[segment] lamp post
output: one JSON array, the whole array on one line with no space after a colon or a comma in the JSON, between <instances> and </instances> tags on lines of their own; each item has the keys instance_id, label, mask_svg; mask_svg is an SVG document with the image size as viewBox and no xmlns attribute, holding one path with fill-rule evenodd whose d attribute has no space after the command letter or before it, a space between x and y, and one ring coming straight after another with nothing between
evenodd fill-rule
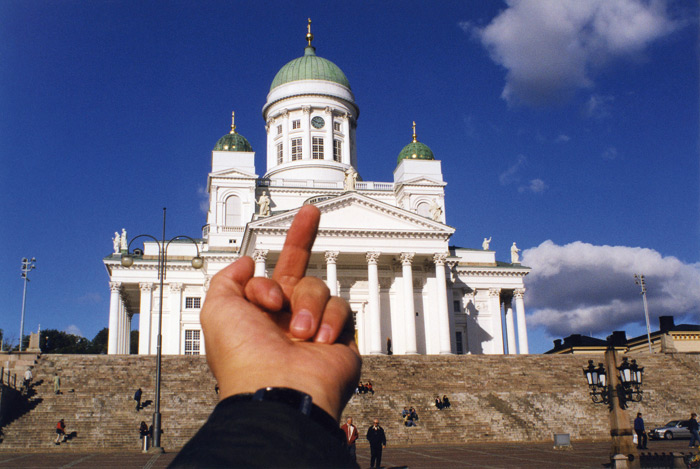
<instances>
[{"instance_id":1,"label":"lamp post","mask_svg":"<svg viewBox=\"0 0 700 469\"><path fill-rule=\"evenodd\" d=\"M634 274L635 283L641 287L641 293L643 298L643 302L646 322L647 334L649 350L650 353L653 353L652 350L650 335L650 329L648 307L646 293L647 292L646 287L645 278L643 274L642 275Z\"/></svg>"},{"instance_id":2,"label":"lamp post","mask_svg":"<svg viewBox=\"0 0 700 469\"><path fill-rule=\"evenodd\" d=\"M27 283L29 282L28 273L36 267L35 265L36 259L32 257L30 261L26 258L22 259L21 273L21 277L24 281L23 294L21 316L20 330L19 345L19 352L23 351L22 350L23 333L25 312Z\"/></svg>"},{"instance_id":3,"label":"lamp post","mask_svg":"<svg viewBox=\"0 0 700 469\"><path fill-rule=\"evenodd\" d=\"M121 256L121 265L128 268L134 264L134 255L129 253L129 249L132 243L138 238L145 237L152 239L158 246L158 278L160 282L159 294L160 296L158 322L157 349L156 374L155 405L153 417L153 447L163 451L160 443L161 429L160 399L161 377L162 339L163 287L167 264L167 250L171 242L177 239L187 239L191 241L197 249L197 256L191 260L192 267L199 270L203 265L203 260L200 256L198 245L192 238L182 235L173 237L166 242L165 237L166 215L166 208L163 208L163 226L162 237L160 241L152 235L142 234L132 238L127 247L127 252Z\"/></svg>"},{"instance_id":4,"label":"lamp post","mask_svg":"<svg viewBox=\"0 0 700 469\"><path fill-rule=\"evenodd\" d=\"M582 369L588 384L592 401L598 403L607 405L609 409L610 432L612 440L612 451L613 467L632 467L628 464L631 462L633 467L638 467L633 457L623 456L637 454L632 438L633 432L625 410L628 402L641 402L643 393L642 386L644 368L637 365L636 360L629 362L626 356L618 367L615 346L611 335L608 339L608 346L605 353L605 365L601 363L596 367L591 359L587 366ZM625 465L615 465L619 461Z\"/></svg>"}]
</instances>

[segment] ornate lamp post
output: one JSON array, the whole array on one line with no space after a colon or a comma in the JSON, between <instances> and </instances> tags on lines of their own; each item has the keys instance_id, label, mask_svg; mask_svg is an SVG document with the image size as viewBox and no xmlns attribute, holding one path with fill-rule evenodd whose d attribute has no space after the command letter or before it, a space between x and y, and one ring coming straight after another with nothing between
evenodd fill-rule
<instances>
[{"instance_id":1,"label":"ornate lamp post","mask_svg":"<svg viewBox=\"0 0 700 469\"><path fill-rule=\"evenodd\" d=\"M29 282L28 273L36 267L35 265L36 259L32 257L30 261L26 258L23 258L22 261L21 272L21 276L24 281L23 294L21 316L20 330L19 343L19 352L23 351L22 350L23 333L25 312L27 283Z\"/></svg>"},{"instance_id":2,"label":"ornate lamp post","mask_svg":"<svg viewBox=\"0 0 700 469\"><path fill-rule=\"evenodd\" d=\"M637 453L632 438L633 432L626 411L628 402L641 402L643 393L642 387L644 368L637 365L636 360L628 362L628 358L624 357L622 363L618 367L615 346L610 335L605 356L605 365L601 363L596 367L591 359L587 366L582 369L588 384L592 401L607 405L609 409L610 432L612 440L612 451L613 467L637 467L633 455Z\"/></svg>"},{"instance_id":3,"label":"ornate lamp post","mask_svg":"<svg viewBox=\"0 0 700 469\"><path fill-rule=\"evenodd\" d=\"M155 407L153 417L153 447L161 451L163 450L160 443L161 429L160 399L161 377L162 339L163 287L167 264L167 250L171 242L178 239L187 239L191 241L197 249L197 256L191 260L191 265L196 269L200 269L203 265L203 260L200 256L198 245L193 239L187 236L180 235L172 238L166 242L165 237L166 215L166 208L163 208L163 230L162 237L160 241L152 235L142 234L132 238L127 247L127 252L121 256L121 265L128 268L134 264L134 255L129 253L129 249L132 243L138 238L145 237L152 239L158 246L158 277L160 281L159 296L160 294L158 324L157 347L156 378L155 401Z\"/></svg>"}]
</instances>

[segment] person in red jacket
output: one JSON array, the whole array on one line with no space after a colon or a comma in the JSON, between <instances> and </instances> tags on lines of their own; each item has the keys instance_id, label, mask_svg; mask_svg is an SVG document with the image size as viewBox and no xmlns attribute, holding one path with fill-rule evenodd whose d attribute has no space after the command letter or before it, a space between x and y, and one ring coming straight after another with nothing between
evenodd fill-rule
<instances>
[{"instance_id":1,"label":"person in red jacket","mask_svg":"<svg viewBox=\"0 0 700 469\"><path fill-rule=\"evenodd\" d=\"M60 419L57 424L56 429L57 436L55 441L55 445L59 445L61 441L65 442L66 437L65 436L65 424L64 419Z\"/></svg>"},{"instance_id":2,"label":"person in red jacket","mask_svg":"<svg viewBox=\"0 0 700 469\"><path fill-rule=\"evenodd\" d=\"M356 426L353 425L353 418L347 418L346 423L341 426L341 430L344 432L349 452L353 461L356 462L356 441L358 437L358 432Z\"/></svg>"}]
</instances>

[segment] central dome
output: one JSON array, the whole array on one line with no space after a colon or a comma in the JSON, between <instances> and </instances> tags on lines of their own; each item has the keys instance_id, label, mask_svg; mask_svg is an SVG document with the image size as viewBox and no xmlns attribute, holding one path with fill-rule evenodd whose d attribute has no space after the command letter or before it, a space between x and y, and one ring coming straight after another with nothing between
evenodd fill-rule
<instances>
[{"instance_id":1,"label":"central dome","mask_svg":"<svg viewBox=\"0 0 700 469\"><path fill-rule=\"evenodd\" d=\"M316 55L314 46L308 45L305 49L304 56L294 59L282 67L276 75L270 87L271 91L277 87L286 83L303 80L320 80L332 82L342 85L350 89L350 85L348 79L339 67L332 62Z\"/></svg>"}]
</instances>

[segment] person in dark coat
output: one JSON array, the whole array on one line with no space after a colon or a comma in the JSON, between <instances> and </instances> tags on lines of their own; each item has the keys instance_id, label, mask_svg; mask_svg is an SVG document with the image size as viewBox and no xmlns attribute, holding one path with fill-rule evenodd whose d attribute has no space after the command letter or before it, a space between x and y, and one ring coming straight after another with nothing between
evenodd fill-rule
<instances>
[{"instance_id":1,"label":"person in dark coat","mask_svg":"<svg viewBox=\"0 0 700 469\"><path fill-rule=\"evenodd\" d=\"M366 439L369 441L371 454L370 468L380 468L383 448L386 447L386 437L383 428L379 426L379 420L375 418L372 426L370 426L367 432Z\"/></svg>"},{"instance_id":2,"label":"person in dark coat","mask_svg":"<svg viewBox=\"0 0 700 469\"><path fill-rule=\"evenodd\" d=\"M647 449L647 436L645 432L644 422L642 418L642 413L638 412L637 416L634 421L634 430L637 435L637 449Z\"/></svg>"},{"instance_id":3,"label":"person in dark coat","mask_svg":"<svg viewBox=\"0 0 700 469\"><path fill-rule=\"evenodd\" d=\"M137 412L140 411L141 405L142 389L140 388L139 387L135 393L134 398L134 399L136 402L136 410Z\"/></svg>"},{"instance_id":4,"label":"person in dark coat","mask_svg":"<svg viewBox=\"0 0 700 469\"><path fill-rule=\"evenodd\" d=\"M697 416L696 413L692 413L690 418L688 427L691 433L691 437L689 447L694 447L696 443L700 444L699 425L696 419Z\"/></svg>"}]
</instances>

